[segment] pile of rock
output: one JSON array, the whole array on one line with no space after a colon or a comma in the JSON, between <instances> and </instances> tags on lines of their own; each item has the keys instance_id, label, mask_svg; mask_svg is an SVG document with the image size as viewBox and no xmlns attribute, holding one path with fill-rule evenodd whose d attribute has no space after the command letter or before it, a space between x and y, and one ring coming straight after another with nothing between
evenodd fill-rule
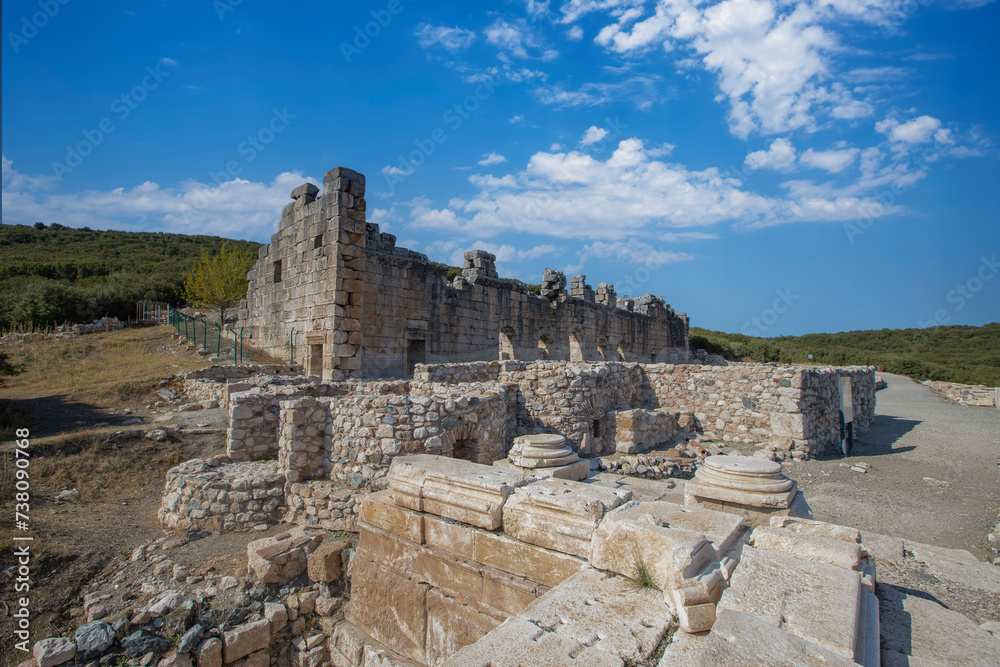
<instances>
[{"instance_id":1,"label":"pile of rock","mask_svg":"<svg viewBox=\"0 0 1000 667\"><path fill-rule=\"evenodd\" d=\"M158 515L161 525L169 529L215 531L242 531L265 528L281 521L285 508L284 491L285 477L277 472L276 461L233 462L226 456L207 459L193 459L169 470L166 475L166 482Z\"/></svg>"},{"instance_id":2,"label":"pile of rock","mask_svg":"<svg viewBox=\"0 0 1000 667\"><path fill-rule=\"evenodd\" d=\"M679 450L672 448L663 453L656 452L634 455L609 456L598 459L601 469L613 473L656 480L671 478L681 478L686 479L694 475L697 461L693 456L682 456Z\"/></svg>"},{"instance_id":3,"label":"pile of rock","mask_svg":"<svg viewBox=\"0 0 1000 667\"><path fill-rule=\"evenodd\" d=\"M1000 407L1000 388L990 387L982 385L971 385L927 380L921 383L942 395L950 401L963 405L983 407Z\"/></svg>"},{"instance_id":4,"label":"pile of rock","mask_svg":"<svg viewBox=\"0 0 1000 667\"><path fill-rule=\"evenodd\" d=\"M328 662L327 637L333 635L344 600L341 595L344 552L350 553L350 545L343 539L324 540L323 533L303 538L311 544L310 554L293 578L249 585L232 580L230 585L239 587L232 604L216 603L216 589L206 589L188 597L175 590L169 590L111 616L90 622L78 628L73 637L54 637L35 642L32 658L19 667L52 667L72 664L97 666L131 664L153 667L266 667L272 664L295 665L320 665ZM285 534L271 540L300 540L305 536Z\"/></svg>"},{"instance_id":5,"label":"pile of rock","mask_svg":"<svg viewBox=\"0 0 1000 667\"><path fill-rule=\"evenodd\" d=\"M592 288L586 284L586 275L577 275L571 277L569 285L569 296L587 301L594 301L594 294Z\"/></svg>"},{"instance_id":6,"label":"pile of rock","mask_svg":"<svg viewBox=\"0 0 1000 667\"><path fill-rule=\"evenodd\" d=\"M553 299L557 298L564 294L567 284L566 278L563 272L545 268L540 293L542 297Z\"/></svg>"}]
</instances>

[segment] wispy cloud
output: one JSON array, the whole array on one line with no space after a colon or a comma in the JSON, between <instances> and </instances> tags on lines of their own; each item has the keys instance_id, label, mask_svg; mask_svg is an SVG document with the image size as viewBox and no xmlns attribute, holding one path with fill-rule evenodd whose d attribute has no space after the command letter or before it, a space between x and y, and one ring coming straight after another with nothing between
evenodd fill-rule
<instances>
[{"instance_id":1,"label":"wispy cloud","mask_svg":"<svg viewBox=\"0 0 1000 667\"><path fill-rule=\"evenodd\" d=\"M491 152L483 156L482 160L479 160L478 165L487 166L499 164L506 162L506 157L495 152Z\"/></svg>"},{"instance_id":2,"label":"wispy cloud","mask_svg":"<svg viewBox=\"0 0 1000 667\"><path fill-rule=\"evenodd\" d=\"M468 48L475 40L476 36L474 32L457 27L435 26L428 24L421 24L415 33L419 45L423 48L440 47L453 52Z\"/></svg>"}]
</instances>

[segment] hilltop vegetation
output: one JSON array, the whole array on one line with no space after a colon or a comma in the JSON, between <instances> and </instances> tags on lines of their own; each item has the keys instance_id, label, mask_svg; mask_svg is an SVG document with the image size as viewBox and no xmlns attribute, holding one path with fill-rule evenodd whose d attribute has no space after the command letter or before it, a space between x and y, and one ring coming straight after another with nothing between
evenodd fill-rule
<instances>
[{"instance_id":1,"label":"hilltop vegetation","mask_svg":"<svg viewBox=\"0 0 1000 667\"><path fill-rule=\"evenodd\" d=\"M186 271L201 258L202 252L216 254L226 239L210 236L75 229L56 224L47 226L37 223L34 227L21 225L0 225L0 329L15 326L43 326L86 321L105 316L117 317L124 320L134 316L136 302L142 300L162 301L177 305L182 302L181 288ZM232 249L256 252L260 244L246 241L227 241Z\"/></svg>"},{"instance_id":2,"label":"hilltop vegetation","mask_svg":"<svg viewBox=\"0 0 1000 667\"><path fill-rule=\"evenodd\" d=\"M992 323L981 327L963 326L945 326L923 329L853 331L830 334L811 334L794 337L758 338L712 331L694 327L690 329L690 349L702 348L730 359L746 359L785 363L809 363L808 354L814 355L811 363L835 365L883 365L887 372L907 375L917 380L928 379L961 383L1000 386L1000 324Z\"/></svg>"}]
</instances>

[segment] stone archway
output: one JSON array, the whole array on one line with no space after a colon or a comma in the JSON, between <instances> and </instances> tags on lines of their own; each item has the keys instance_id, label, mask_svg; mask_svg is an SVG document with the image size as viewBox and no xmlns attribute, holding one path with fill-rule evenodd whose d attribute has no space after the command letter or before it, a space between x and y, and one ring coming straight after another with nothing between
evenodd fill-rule
<instances>
[{"instance_id":1,"label":"stone archway","mask_svg":"<svg viewBox=\"0 0 1000 667\"><path fill-rule=\"evenodd\" d=\"M513 341L516 336L515 330L511 327L507 326L502 328L499 335L499 360L516 360L515 350Z\"/></svg>"},{"instance_id":2,"label":"stone archway","mask_svg":"<svg viewBox=\"0 0 1000 667\"><path fill-rule=\"evenodd\" d=\"M538 344L538 361L544 361L550 359L552 354L551 347L553 342L552 337L548 334L543 334L539 337Z\"/></svg>"},{"instance_id":3,"label":"stone archway","mask_svg":"<svg viewBox=\"0 0 1000 667\"><path fill-rule=\"evenodd\" d=\"M445 433L441 437L443 453L448 456L486 465L493 464L494 454L481 435L479 423L463 421Z\"/></svg>"}]
</instances>

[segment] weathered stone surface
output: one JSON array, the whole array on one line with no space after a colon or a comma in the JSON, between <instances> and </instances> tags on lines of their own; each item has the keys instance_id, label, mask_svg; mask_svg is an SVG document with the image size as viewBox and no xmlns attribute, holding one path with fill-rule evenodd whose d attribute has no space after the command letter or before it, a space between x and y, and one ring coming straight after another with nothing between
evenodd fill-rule
<instances>
[{"instance_id":1,"label":"weathered stone surface","mask_svg":"<svg viewBox=\"0 0 1000 667\"><path fill-rule=\"evenodd\" d=\"M253 653L267 648L270 642L270 623L265 619L242 624L222 634L222 655L225 663L232 663Z\"/></svg>"},{"instance_id":2,"label":"weathered stone surface","mask_svg":"<svg viewBox=\"0 0 1000 667\"><path fill-rule=\"evenodd\" d=\"M522 619L515 618L508 620L481 640L460 650L443 663L440 667L520 667L527 665L542 667L623 667L624 662L616 656L589 646L585 646L556 632L550 632Z\"/></svg>"},{"instance_id":3,"label":"weathered stone surface","mask_svg":"<svg viewBox=\"0 0 1000 667\"><path fill-rule=\"evenodd\" d=\"M861 543L861 533L856 529L848 527L804 518L785 516L775 516L770 519L770 526L801 534L818 536L848 542Z\"/></svg>"},{"instance_id":4,"label":"weathered stone surface","mask_svg":"<svg viewBox=\"0 0 1000 667\"><path fill-rule=\"evenodd\" d=\"M425 655L428 664L437 664L449 657L463 647L474 643L490 632L501 623L501 619L485 614L453 597L447 596L434 589L427 591L425 600L426 610L426 638Z\"/></svg>"},{"instance_id":5,"label":"weathered stone surface","mask_svg":"<svg viewBox=\"0 0 1000 667\"><path fill-rule=\"evenodd\" d=\"M718 553L730 551L743 535L742 517L663 502L640 503L632 501L609 513L594 533L591 562L595 567L635 578L640 560L657 586L664 590L674 589L702 573L717 557Z\"/></svg>"},{"instance_id":6,"label":"weathered stone surface","mask_svg":"<svg viewBox=\"0 0 1000 667\"><path fill-rule=\"evenodd\" d=\"M1000 663L1000 638L996 637L955 611L949 610L935 601L907 594L905 590L889 585L879 584L879 604L882 645L882 664L888 667L902 667L908 665L943 665L994 666Z\"/></svg>"},{"instance_id":7,"label":"weathered stone surface","mask_svg":"<svg viewBox=\"0 0 1000 667\"><path fill-rule=\"evenodd\" d=\"M122 648L126 650L131 657L136 658L149 653L160 655L170 650L171 644L169 640L161 636L146 630L139 630L123 639L121 642Z\"/></svg>"},{"instance_id":8,"label":"weathered stone surface","mask_svg":"<svg viewBox=\"0 0 1000 667\"><path fill-rule=\"evenodd\" d=\"M84 661L98 656L110 647L115 639L115 633L111 625L104 621L95 621L81 626L76 630L75 637L78 653Z\"/></svg>"},{"instance_id":9,"label":"weathered stone surface","mask_svg":"<svg viewBox=\"0 0 1000 667\"><path fill-rule=\"evenodd\" d=\"M315 582L327 583L335 581L341 577L341 561L343 552L350 544L344 539L338 539L334 540L326 539L307 558L307 570L309 578Z\"/></svg>"},{"instance_id":10,"label":"weathered stone surface","mask_svg":"<svg viewBox=\"0 0 1000 667\"><path fill-rule=\"evenodd\" d=\"M717 608L719 613L726 609L749 613L772 625L848 659L853 659L858 636L858 622L862 602L860 573L824 563L816 563L774 552L745 546L738 568L730 580L730 586L723 594Z\"/></svg>"},{"instance_id":11,"label":"weathered stone surface","mask_svg":"<svg viewBox=\"0 0 1000 667\"><path fill-rule=\"evenodd\" d=\"M212 637L201 642L196 649L195 654L198 667L221 667L223 663L222 660L222 642L219 638Z\"/></svg>"},{"instance_id":12,"label":"weathered stone surface","mask_svg":"<svg viewBox=\"0 0 1000 667\"><path fill-rule=\"evenodd\" d=\"M776 626L769 621L748 613L727 609L721 611L713 628L695 661L686 664L704 667L848 667L857 664L851 660L805 640ZM679 662L668 662L670 666L684 664ZM660 667L666 667L661 660Z\"/></svg>"},{"instance_id":13,"label":"weathered stone surface","mask_svg":"<svg viewBox=\"0 0 1000 667\"><path fill-rule=\"evenodd\" d=\"M613 655L632 664L642 662L654 651L671 626L672 614L660 591L647 588L637 588L633 582L625 577L610 575L588 567L574 575L518 613L518 617L548 631L556 633L576 642Z\"/></svg>"},{"instance_id":14,"label":"weathered stone surface","mask_svg":"<svg viewBox=\"0 0 1000 667\"><path fill-rule=\"evenodd\" d=\"M308 557L323 541L323 535L318 531L311 531L304 527L298 527L285 533L251 542L247 545L248 567L258 581L265 584L278 583L285 583L306 571L307 567Z\"/></svg>"},{"instance_id":15,"label":"weathered stone surface","mask_svg":"<svg viewBox=\"0 0 1000 667\"><path fill-rule=\"evenodd\" d=\"M790 531L782 528L761 527L753 530L751 542L754 547L778 552L813 562L826 563L847 569L854 569L860 566L862 550L858 542L849 542L820 535Z\"/></svg>"},{"instance_id":16,"label":"weathered stone surface","mask_svg":"<svg viewBox=\"0 0 1000 667\"><path fill-rule=\"evenodd\" d=\"M965 550L945 548L904 540L905 549L912 553L915 560L926 565L930 573L941 579L984 590L995 594L1000 593L1000 568L980 561L972 554Z\"/></svg>"},{"instance_id":17,"label":"weathered stone surface","mask_svg":"<svg viewBox=\"0 0 1000 667\"><path fill-rule=\"evenodd\" d=\"M76 655L77 648L75 640L65 638L48 638L36 642L33 647L33 655L39 667L53 667L69 661Z\"/></svg>"},{"instance_id":18,"label":"weathered stone surface","mask_svg":"<svg viewBox=\"0 0 1000 667\"><path fill-rule=\"evenodd\" d=\"M583 558L590 558L592 534L607 512L630 500L631 492L564 480L547 480L534 483L517 489L503 508L503 526L506 533L519 540Z\"/></svg>"},{"instance_id":19,"label":"weathered stone surface","mask_svg":"<svg viewBox=\"0 0 1000 667\"><path fill-rule=\"evenodd\" d=\"M388 477L396 504L452 519L493 531L502 525L502 508L511 492L526 483L520 475L464 461L431 455L419 455L394 459Z\"/></svg>"},{"instance_id":20,"label":"weathered stone surface","mask_svg":"<svg viewBox=\"0 0 1000 667\"><path fill-rule=\"evenodd\" d=\"M782 475L780 464L754 457L728 456L708 456L697 472L695 479L688 482L684 494L692 499L686 504L694 504L701 498L722 502L746 505L756 507L785 509L789 507L796 493L795 482Z\"/></svg>"},{"instance_id":21,"label":"weathered stone surface","mask_svg":"<svg viewBox=\"0 0 1000 667\"><path fill-rule=\"evenodd\" d=\"M530 469L556 467L568 465L578 461L579 457L567 444L564 436L556 434L528 434L515 438L508 456L511 463L517 467Z\"/></svg>"},{"instance_id":22,"label":"weathered stone surface","mask_svg":"<svg viewBox=\"0 0 1000 667\"><path fill-rule=\"evenodd\" d=\"M429 587L395 574L356 554L352 567L352 599L348 608L348 620L367 631L372 637L407 657L424 663L427 621L425 596Z\"/></svg>"},{"instance_id":23,"label":"weathered stone surface","mask_svg":"<svg viewBox=\"0 0 1000 667\"><path fill-rule=\"evenodd\" d=\"M376 526L419 544L423 542L424 518L422 514L407 509L393 501L393 491L388 490L367 495L361 503L358 516L359 520L370 525Z\"/></svg>"}]
</instances>

